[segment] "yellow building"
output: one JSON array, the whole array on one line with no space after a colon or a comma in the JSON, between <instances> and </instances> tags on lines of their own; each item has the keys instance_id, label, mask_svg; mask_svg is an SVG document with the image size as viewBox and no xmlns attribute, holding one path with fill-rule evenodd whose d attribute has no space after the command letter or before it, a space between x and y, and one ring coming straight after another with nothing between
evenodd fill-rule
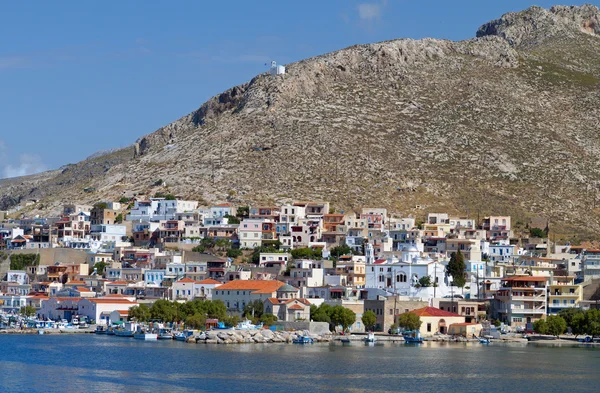
<instances>
[{"instance_id":1,"label":"yellow building","mask_svg":"<svg viewBox=\"0 0 600 393\"><path fill-rule=\"evenodd\" d=\"M574 276L555 276L548 279L548 298L547 302L548 306L548 315L556 314L562 309L579 307L579 303L583 300L583 290L582 286L578 284L574 284Z\"/></svg>"}]
</instances>

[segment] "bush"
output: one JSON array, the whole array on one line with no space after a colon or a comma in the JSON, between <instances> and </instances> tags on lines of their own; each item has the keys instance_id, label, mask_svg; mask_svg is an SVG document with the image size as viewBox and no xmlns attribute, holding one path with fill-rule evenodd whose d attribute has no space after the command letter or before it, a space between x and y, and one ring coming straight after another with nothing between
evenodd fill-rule
<instances>
[{"instance_id":1,"label":"bush","mask_svg":"<svg viewBox=\"0 0 600 393\"><path fill-rule=\"evenodd\" d=\"M530 228L529 231L530 237L537 238L544 238L547 236L544 230L543 230L539 228Z\"/></svg>"},{"instance_id":2,"label":"bush","mask_svg":"<svg viewBox=\"0 0 600 393\"><path fill-rule=\"evenodd\" d=\"M227 252L227 257L234 259L239 257L243 255L243 254L242 250L238 249L229 249Z\"/></svg>"},{"instance_id":3,"label":"bush","mask_svg":"<svg viewBox=\"0 0 600 393\"><path fill-rule=\"evenodd\" d=\"M119 203L124 204L125 204L129 203L130 199L126 197L122 197L119 199Z\"/></svg>"},{"instance_id":4,"label":"bush","mask_svg":"<svg viewBox=\"0 0 600 393\"><path fill-rule=\"evenodd\" d=\"M29 266L38 266L40 262L40 258L39 254L12 254L10 257L10 270L25 270Z\"/></svg>"}]
</instances>

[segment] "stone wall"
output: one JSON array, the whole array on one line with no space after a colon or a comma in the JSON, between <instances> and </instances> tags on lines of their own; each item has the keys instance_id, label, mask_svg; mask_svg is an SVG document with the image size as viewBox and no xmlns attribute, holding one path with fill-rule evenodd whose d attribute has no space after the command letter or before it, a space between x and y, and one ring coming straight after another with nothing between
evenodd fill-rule
<instances>
[{"instance_id":1,"label":"stone wall","mask_svg":"<svg viewBox=\"0 0 600 393\"><path fill-rule=\"evenodd\" d=\"M277 330L297 330L295 331L304 330L308 330L312 334L320 335L329 333L329 324L325 322L315 322L299 321L297 322L275 322L273 326L276 326Z\"/></svg>"}]
</instances>

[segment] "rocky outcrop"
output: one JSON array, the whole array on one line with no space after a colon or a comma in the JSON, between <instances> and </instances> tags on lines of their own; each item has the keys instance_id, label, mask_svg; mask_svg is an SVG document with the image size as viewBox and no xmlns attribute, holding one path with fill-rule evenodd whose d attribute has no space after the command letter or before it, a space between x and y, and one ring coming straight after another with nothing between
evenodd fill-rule
<instances>
[{"instance_id":1,"label":"rocky outcrop","mask_svg":"<svg viewBox=\"0 0 600 393\"><path fill-rule=\"evenodd\" d=\"M524 11L507 13L500 18L482 25L477 32L477 37L492 35L500 36L515 47L537 45L544 41L558 37L575 37L577 33L582 32L595 35L600 33L600 10L595 6L588 4L580 7L574 6L554 6L548 10L535 5Z\"/></svg>"}]
</instances>

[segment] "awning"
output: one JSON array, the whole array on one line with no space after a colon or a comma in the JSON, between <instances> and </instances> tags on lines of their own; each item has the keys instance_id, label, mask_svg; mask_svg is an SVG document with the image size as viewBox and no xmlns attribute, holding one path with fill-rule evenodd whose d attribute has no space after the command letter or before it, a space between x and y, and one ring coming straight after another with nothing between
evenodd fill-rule
<instances>
[{"instance_id":1,"label":"awning","mask_svg":"<svg viewBox=\"0 0 600 393\"><path fill-rule=\"evenodd\" d=\"M343 289L330 289L330 292L334 292L341 293L343 292Z\"/></svg>"}]
</instances>

